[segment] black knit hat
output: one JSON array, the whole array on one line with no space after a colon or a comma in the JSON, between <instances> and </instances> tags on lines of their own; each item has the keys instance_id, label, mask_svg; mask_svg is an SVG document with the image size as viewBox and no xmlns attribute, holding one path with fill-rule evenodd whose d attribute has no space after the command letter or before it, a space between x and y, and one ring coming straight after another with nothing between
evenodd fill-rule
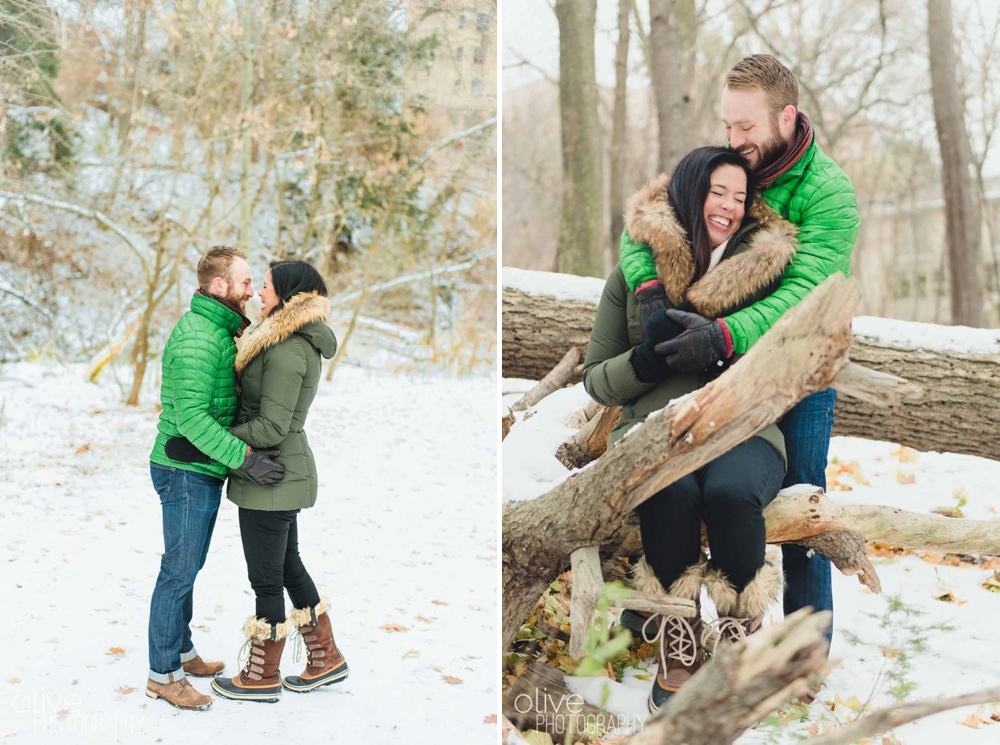
<instances>
[{"instance_id":1,"label":"black knit hat","mask_svg":"<svg viewBox=\"0 0 1000 745\"><path fill-rule=\"evenodd\" d=\"M273 289L279 299L272 312L281 309L286 301L299 293L316 292L322 296L327 296L328 292L323 278L315 268L306 262L296 260L294 261L277 261L271 263L270 268Z\"/></svg>"}]
</instances>

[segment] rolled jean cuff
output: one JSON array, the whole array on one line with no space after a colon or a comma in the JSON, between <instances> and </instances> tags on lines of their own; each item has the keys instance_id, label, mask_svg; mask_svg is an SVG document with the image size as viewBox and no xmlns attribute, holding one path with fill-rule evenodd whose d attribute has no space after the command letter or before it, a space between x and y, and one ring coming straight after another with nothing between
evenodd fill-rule
<instances>
[{"instance_id":1,"label":"rolled jean cuff","mask_svg":"<svg viewBox=\"0 0 1000 745\"><path fill-rule=\"evenodd\" d=\"M187 652L181 652L180 655L181 662L184 663L194 659L198 656L195 646L192 646L191 650Z\"/></svg>"},{"instance_id":2,"label":"rolled jean cuff","mask_svg":"<svg viewBox=\"0 0 1000 745\"><path fill-rule=\"evenodd\" d=\"M148 675L149 679L155 682L163 684L167 684L176 682L186 677L186 674L182 666L173 672L165 673L158 673L150 669Z\"/></svg>"}]
</instances>

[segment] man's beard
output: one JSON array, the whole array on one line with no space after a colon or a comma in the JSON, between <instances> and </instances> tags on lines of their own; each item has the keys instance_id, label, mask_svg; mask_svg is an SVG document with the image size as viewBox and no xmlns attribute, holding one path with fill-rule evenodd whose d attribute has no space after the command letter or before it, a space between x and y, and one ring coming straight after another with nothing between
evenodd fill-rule
<instances>
[{"instance_id":1,"label":"man's beard","mask_svg":"<svg viewBox=\"0 0 1000 745\"><path fill-rule=\"evenodd\" d=\"M755 173L772 165L780 159L790 147L790 143L786 142L781 136L777 116L772 123L772 127L775 133L772 138L757 148L759 156L758 162L752 169Z\"/></svg>"}]
</instances>

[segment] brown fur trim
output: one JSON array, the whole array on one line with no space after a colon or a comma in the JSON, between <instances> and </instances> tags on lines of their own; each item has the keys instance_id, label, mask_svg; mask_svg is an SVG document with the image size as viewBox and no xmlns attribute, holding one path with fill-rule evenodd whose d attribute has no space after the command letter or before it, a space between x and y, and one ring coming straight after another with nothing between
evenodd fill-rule
<instances>
[{"instance_id":1,"label":"brown fur trim","mask_svg":"<svg viewBox=\"0 0 1000 745\"><path fill-rule=\"evenodd\" d=\"M239 375L253 359L266 349L290 337L296 330L314 321L324 321L330 313L331 307L329 299L314 292L296 294L279 310L270 315L249 334L247 341L238 351L235 364L236 371Z\"/></svg>"},{"instance_id":2,"label":"brown fur trim","mask_svg":"<svg viewBox=\"0 0 1000 745\"><path fill-rule=\"evenodd\" d=\"M668 177L661 173L657 178L649 182L630 197L626 206L625 219L630 238L649 246L658 276L663 283L667 296L674 305L679 305L694 275L695 266L687 234L681 226L667 200Z\"/></svg>"},{"instance_id":3,"label":"brown fur trim","mask_svg":"<svg viewBox=\"0 0 1000 745\"><path fill-rule=\"evenodd\" d=\"M288 615L288 620L294 627L298 627L312 623L312 619L309 607L299 609L293 609ZM317 618L324 613L328 611L330 605L328 600L324 598L315 607L316 614Z\"/></svg>"},{"instance_id":4,"label":"brown fur trim","mask_svg":"<svg viewBox=\"0 0 1000 745\"><path fill-rule=\"evenodd\" d=\"M739 595L737 612L741 618L753 618L762 617L769 607L781 598L782 588L782 574L777 564L766 562Z\"/></svg>"},{"instance_id":5,"label":"brown fur trim","mask_svg":"<svg viewBox=\"0 0 1000 745\"><path fill-rule=\"evenodd\" d=\"M666 591L643 556L636 564L632 570L632 588L639 592L666 595Z\"/></svg>"},{"instance_id":6,"label":"brown fur trim","mask_svg":"<svg viewBox=\"0 0 1000 745\"><path fill-rule=\"evenodd\" d=\"M719 316L727 309L739 305L781 277L795 253L797 246L797 228L792 224L774 215L767 222L766 226L758 228L752 235L748 249L720 263L688 289L686 297L700 314L710 318Z\"/></svg>"},{"instance_id":7,"label":"brown fur trim","mask_svg":"<svg viewBox=\"0 0 1000 745\"><path fill-rule=\"evenodd\" d=\"M702 585L707 569L707 561L703 555L698 562L690 566L671 584L669 594L678 597L694 600L699 600Z\"/></svg>"},{"instance_id":8,"label":"brown fur trim","mask_svg":"<svg viewBox=\"0 0 1000 745\"><path fill-rule=\"evenodd\" d=\"M266 621L255 616L251 616L247 620L244 626L244 633L248 639L253 639L257 641L266 641L271 639L271 625ZM287 620L276 624L276 640L281 640L287 637L294 626Z\"/></svg>"},{"instance_id":9,"label":"brown fur trim","mask_svg":"<svg viewBox=\"0 0 1000 745\"><path fill-rule=\"evenodd\" d=\"M718 569L711 569L706 574L704 583L709 595L716 607L719 617L733 616L737 608L737 593L734 587L722 571Z\"/></svg>"}]
</instances>

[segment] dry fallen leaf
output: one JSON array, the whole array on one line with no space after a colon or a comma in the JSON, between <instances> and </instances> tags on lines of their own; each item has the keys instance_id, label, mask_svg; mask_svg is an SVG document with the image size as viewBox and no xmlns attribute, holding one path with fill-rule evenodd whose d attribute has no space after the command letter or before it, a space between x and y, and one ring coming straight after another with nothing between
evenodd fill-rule
<instances>
[{"instance_id":1,"label":"dry fallen leaf","mask_svg":"<svg viewBox=\"0 0 1000 745\"><path fill-rule=\"evenodd\" d=\"M449 604L448 602L442 600L434 599L430 601L436 605L440 605L445 606Z\"/></svg>"},{"instance_id":2,"label":"dry fallen leaf","mask_svg":"<svg viewBox=\"0 0 1000 745\"><path fill-rule=\"evenodd\" d=\"M890 457L897 457L901 463L915 462L917 460L918 452L910 447L902 446L890 453Z\"/></svg>"},{"instance_id":3,"label":"dry fallen leaf","mask_svg":"<svg viewBox=\"0 0 1000 745\"><path fill-rule=\"evenodd\" d=\"M420 621L427 623L431 623L431 620L422 616L423 615L417 615L415 618Z\"/></svg>"},{"instance_id":4,"label":"dry fallen leaf","mask_svg":"<svg viewBox=\"0 0 1000 745\"><path fill-rule=\"evenodd\" d=\"M915 483L915 474L907 474L900 466L896 471L896 480L901 484L911 484Z\"/></svg>"},{"instance_id":5,"label":"dry fallen leaf","mask_svg":"<svg viewBox=\"0 0 1000 745\"><path fill-rule=\"evenodd\" d=\"M476 605L470 605L469 608L476 611L486 611L486 608Z\"/></svg>"},{"instance_id":6,"label":"dry fallen leaf","mask_svg":"<svg viewBox=\"0 0 1000 745\"><path fill-rule=\"evenodd\" d=\"M396 632L400 632L407 631L407 628L401 625L394 623L387 623L379 627L382 629L387 631Z\"/></svg>"},{"instance_id":7,"label":"dry fallen leaf","mask_svg":"<svg viewBox=\"0 0 1000 745\"><path fill-rule=\"evenodd\" d=\"M489 715L484 718L484 723L490 724L491 723L496 723L497 721L497 715L493 714Z\"/></svg>"},{"instance_id":8,"label":"dry fallen leaf","mask_svg":"<svg viewBox=\"0 0 1000 745\"><path fill-rule=\"evenodd\" d=\"M442 675L443 678L446 683L453 685L455 685L463 683L462 679L452 676L446 675Z\"/></svg>"},{"instance_id":9,"label":"dry fallen leaf","mask_svg":"<svg viewBox=\"0 0 1000 745\"><path fill-rule=\"evenodd\" d=\"M75 451L75 454L81 454L87 452L90 448L90 443L88 442L78 447Z\"/></svg>"},{"instance_id":10,"label":"dry fallen leaf","mask_svg":"<svg viewBox=\"0 0 1000 745\"><path fill-rule=\"evenodd\" d=\"M120 647L113 646L109 648L109 650L104 654L109 655L125 655L125 649Z\"/></svg>"},{"instance_id":11,"label":"dry fallen leaf","mask_svg":"<svg viewBox=\"0 0 1000 745\"><path fill-rule=\"evenodd\" d=\"M127 686L123 684L116 689L116 693L127 695L133 693L137 688Z\"/></svg>"},{"instance_id":12,"label":"dry fallen leaf","mask_svg":"<svg viewBox=\"0 0 1000 745\"><path fill-rule=\"evenodd\" d=\"M415 657L419 657L420 653L418 649L410 649L401 657L404 658L411 656Z\"/></svg>"},{"instance_id":13,"label":"dry fallen leaf","mask_svg":"<svg viewBox=\"0 0 1000 745\"><path fill-rule=\"evenodd\" d=\"M17 677L13 677L9 679L8 678L8 682L12 684L16 684L21 682L21 679Z\"/></svg>"},{"instance_id":14,"label":"dry fallen leaf","mask_svg":"<svg viewBox=\"0 0 1000 745\"><path fill-rule=\"evenodd\" d=\"M961 725L974 729L979 729L981 724L986 723L982 719L974 714L970 714L966 719L958 722Z\"/></svg>"}]
</instances>

